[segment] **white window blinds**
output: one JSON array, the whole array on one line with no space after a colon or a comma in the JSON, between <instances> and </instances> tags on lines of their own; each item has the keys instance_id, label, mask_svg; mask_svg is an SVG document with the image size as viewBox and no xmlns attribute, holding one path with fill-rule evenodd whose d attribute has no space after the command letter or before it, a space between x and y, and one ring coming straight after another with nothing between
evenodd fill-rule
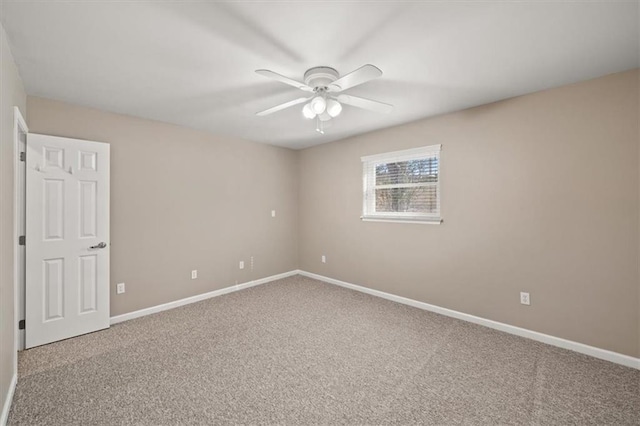
<instances>
[{"instance_id":1,"label":"white window blinds","mask_svg":"<svg viewBox=\"0 0 640 426\"><path fill-rule=\"evenodd\" d=\"M432 222L440 222L440 192L439 181L441 144L424 147L370 156L362 157L363 167L363 219Z\"/></svg>"}]
</instances>

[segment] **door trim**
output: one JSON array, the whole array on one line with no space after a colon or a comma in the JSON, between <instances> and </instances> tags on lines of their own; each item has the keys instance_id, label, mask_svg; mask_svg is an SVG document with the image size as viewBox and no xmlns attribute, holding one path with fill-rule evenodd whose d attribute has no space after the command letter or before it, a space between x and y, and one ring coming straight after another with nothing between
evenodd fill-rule
<instances>
[{"instance_id":1,"label":"door trim","mask_svg":"<svg viewBox=\"0 0 640 426\"><path fill-rule=\"evenodd\" d=\"M19 244L20 203L25 197L25 183L24 179L19 179L20 163L19 155L20 149L20 142L19 138L21 133L28 134L28 127L24 118L18 107L14 106L13 144L14 178L14 205L13 230L14 236L13 240L14 256L13 262L14 286L14 322L13 326L15 331L14 338L14 374L17 374L17 352L22 347L20 336L21 332L18 328L20 295L21 285L24 289L25 282L19 280L18 268L20 267L17 252Z\"/></svg>"}]
</instances>

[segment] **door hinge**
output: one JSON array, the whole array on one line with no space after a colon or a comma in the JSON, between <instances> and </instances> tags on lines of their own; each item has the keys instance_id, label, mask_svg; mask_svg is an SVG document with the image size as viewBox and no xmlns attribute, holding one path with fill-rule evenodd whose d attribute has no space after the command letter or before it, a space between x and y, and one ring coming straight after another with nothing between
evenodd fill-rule
<instances>
[{"instance_id":1,"label":"door hinge","mask_svg":"<svg viewBox=\"0 0 640 426\"><path fill-rule=\"evenodd\" d=\"M20 330L24 330L25 328L25 320L23 319L24 320L20 320L18 324L18 329Z\"/></svg>"},{"instance_id":2,"label":"door hinge","mask_svg":"<svg viewBox=\"0 0 640 426\"><path fill-rule=\"evenodd\" d=\"M19 159L19 160L24 162L25 160L26 162L26 152L20 152Z\"/></svg>"},{"instance_id":3,"label":"door hinge","mask_svg":"<svg viewBox=\"0 0 640 426\"><path fill-rule=\"evenodd\" d=\"M26 237L24 236L19 236L19 245L24 246L26 245Z\"/></svg>"}]
</instances>

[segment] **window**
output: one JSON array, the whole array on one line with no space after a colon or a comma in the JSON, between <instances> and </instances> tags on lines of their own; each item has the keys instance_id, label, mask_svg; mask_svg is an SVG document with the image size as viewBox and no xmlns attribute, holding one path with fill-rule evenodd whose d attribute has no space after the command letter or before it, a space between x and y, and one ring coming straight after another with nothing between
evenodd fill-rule
<instances>
[{"instance_id":1,"label":"window","mask_svg":"<svg viewBox=\"0 0 640 426\"><path fill-rule=\"evenodd\" d=\"M363 157L362 156L364 195L362 220L381 220L415 222L441 222L440 211L440 189L439 185L440 155L441 145L430 146Z\"/></svg>"}]
</instances>

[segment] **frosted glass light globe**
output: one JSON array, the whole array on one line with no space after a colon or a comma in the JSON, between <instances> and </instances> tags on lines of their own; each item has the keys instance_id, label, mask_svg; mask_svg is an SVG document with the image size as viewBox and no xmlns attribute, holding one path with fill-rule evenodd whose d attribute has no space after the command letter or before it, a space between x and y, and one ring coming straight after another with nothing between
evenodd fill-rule
<instances>
[{"instance_id":1,"label":"frosted glass light globe","mask_svg":"<svg viewBox=\"0 0 640 426\"><path fill-rule=\"evenodd\" d=\"M331 99L327 101L326 109L328 114L332 117L336 117L341 113L342 109L342 105L337 101L333 99Z\"/></svg>"},{"instance_id":2,"label":"frosted glass light globe","mask_svg":"<svg viewBox=\"0 0 640 426\"><path fill-rule=\"evenodd\" d=\"M326 103L325 99L319 96L316 96L311 102L311 107L313 111L317 114L321 114L325 111L326 107Z\"/></svg>"},{"instance_id":3,"label":"frosted glass light globe","mask_svg":"<svg viewBox=\"0 0 640 426\"><path fill-rule=\"evenodd\" d=\"M308 119L312 119L315 118L316 114L312 108L312 107L310 103L309 103L305 105L302 110L303 116Z\"/></svg>"}]
</instances>

